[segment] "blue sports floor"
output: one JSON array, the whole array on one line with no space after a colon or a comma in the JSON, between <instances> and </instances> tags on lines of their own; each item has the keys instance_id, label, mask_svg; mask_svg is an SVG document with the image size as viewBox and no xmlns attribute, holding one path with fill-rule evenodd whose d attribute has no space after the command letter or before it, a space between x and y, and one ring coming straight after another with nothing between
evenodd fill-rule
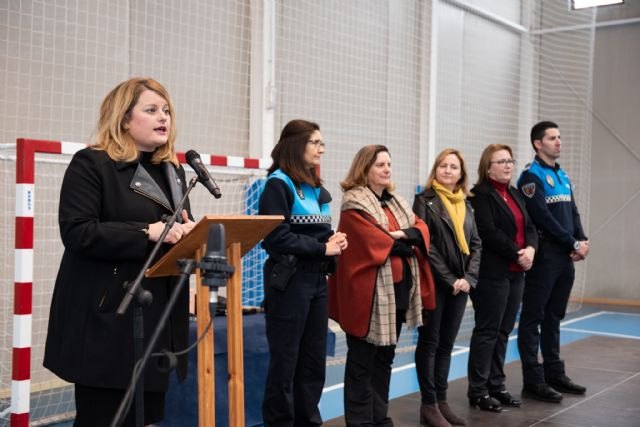
<instances>
[{"instance_id":1,"label":"blue sports floor","mask_svg":"<svg viewBox=\"0 0 640 427\"><path fill-rule=\"evenodd\" d=\"M575 342L596 336L634 340L636 344L636 351L640 353L640 308L632 307L614 308L607 306L605 310L601 307L583 306L579 311L567 316L566 320L561 324L561 343L563 347ZM419 392L415 371L414 356L412 352L397 354L394 365L390 396L391 400ZM340 377L343 366L328 368L328 383L332 380L336 382L325 387L320 406L324 421L339 417L336 424L330 422L329 425L343 425L343 384ZM468 341L456 342L454 350L449 378L450 382L460 379L466 384L466 375L468 356ZM516 341L517 328L511 335L506 358L506 364L519 360ZM570 376L570 368L571 360L567 361ZM520 389L511 392L519 395ZM466 395L456 397L466 399ZM403 334L412 332L403 330ZM636 425L640 426L640 418ZM640 407L640 397L637 403ZM567 359L563 351L563 358ZM518 369L515 375L520 374Z\"/></svg>"},{"instance_id":2,"label":"blue sports floor","mask_svg":"<svg viewBox=\"0 0 640 427\"><path fill-rule=\"evenodd\" d=\"M604 426L640 426L640 348L640 307L596 306L584 305L580 310L568 315L561 328L562 355L566 362L568 373L574 380L589 387L586 396L566 396L561 405L524 400L522 408L508 409L496 414L470 409L466 400L466 375L468 351L468 336L458 341L454 350L450 374L449 403L461 415L467 419L467 426L509 427L514 426L569 427ZM409 346L398 350L395 360L391 388L390 416L394 419L395 427L419 426L418 414L420 401L415 371L413 347ZM320 405L325 427L345 426L343 415L343 364L334 364L327 367L327 382ZM509 343L506 360L507 388L516 396L520 396L521 380L519 357L516 344L517 330L514 330ZM70 427L73 422L63 422L56 427ZM416 332L403 330L402 334L411 334Z\"/></svg>"}]
</instances>

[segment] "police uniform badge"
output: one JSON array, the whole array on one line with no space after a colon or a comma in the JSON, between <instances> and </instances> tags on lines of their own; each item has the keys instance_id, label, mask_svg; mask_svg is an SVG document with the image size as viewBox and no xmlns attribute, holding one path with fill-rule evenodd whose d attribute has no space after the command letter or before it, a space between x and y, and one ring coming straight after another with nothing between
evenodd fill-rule
<instances>
[{"instance_id":1,"label":"police uniform badge","mask_svg":"<svg viewBox=\"0 0 640 427\"><path fill-rule=\"evenodd\" d=\"M531 198L534 196L536 188L536 184L533 182L525 184L521 188L522 194L529 198Z\"/></svg>"},{"instance_id":2,"label":"police uniform badge","mask_svg":"<svg viewBox=\"0 0 640 427\"><path fill-rule=\"evenodd\" d=\"M555 185L555 183L553 179L550 175L546 175L546 182L552 187L556 186Z\"/></svg>"}]
</instances>

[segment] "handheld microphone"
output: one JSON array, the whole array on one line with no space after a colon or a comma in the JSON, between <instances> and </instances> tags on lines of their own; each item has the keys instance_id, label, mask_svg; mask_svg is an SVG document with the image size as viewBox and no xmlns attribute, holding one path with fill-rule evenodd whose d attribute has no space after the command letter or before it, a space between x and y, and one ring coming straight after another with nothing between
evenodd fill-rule
<instances>
[{"instance_id":1,"label":"handheld microphone","mask_svg":"<svg viewBox=\"0 0 640 427\"><path fill-rule=\"evenodd\" d=\"M222 194L218 186L203 163L199 154L194 150L190 150L185 153L185 157L188 163L197 175L199 180L215 198L220 198Z\"/></svg>"}]
</instances>

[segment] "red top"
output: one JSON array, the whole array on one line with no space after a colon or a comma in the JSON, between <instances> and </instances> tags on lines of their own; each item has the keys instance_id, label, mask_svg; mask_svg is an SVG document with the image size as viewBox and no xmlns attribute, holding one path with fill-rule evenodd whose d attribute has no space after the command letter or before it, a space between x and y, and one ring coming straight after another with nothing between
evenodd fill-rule
<instances>
[{"instance_id":1,"label":"red top","mask_svg":"<svg viewBox=\"0 0 640 427\"><path fill-rule=\"evenodd\" d=\"M489 181L508 206L514 217L517 230L516 232L515 241L516 246L521 249L525 247L525 230L524 217L518 205L508 190L508 184L504 184L491 179ZM522 272L525 270L516 262L511 262L509 266L509 271L516 272Z\"/></svg>"},{"instance_id":2,"label":"red top","mask_svg":"<svg viewBox=\"0 0 640 427\"><path fill-rule=\"evenodd\" d=\"M401 258L397 256L391 256L390 259L392 273L393 283L395 284L401 282L403 277L403 267ZM400 230L400 227L395 217L388 207L384 206L383 210L389 221L388 230L390 232Z\"/></svg>"},{"instance_id":3,"label":"red top","mask_svg":"<svg viewBox=\"0 0 640 427\"><path fill-rule=\"evenodd\" d=\"M339 231L346 233L349 240L349 246L337 259L336 271L329 279L329 317L339 322L342 329L353 336L361 338L368 334L378 269L388 258L394 239L375 225L375 221L369 215L360 213L354 210L341 211L339 226ZM435 309L435 287L429 263L421 254L419 249L415 251L420 269L420 287L423 309L430 310ZM428 228L422 220L416 217L416 223L412 226L420 230L427 247L430 240ZM400 264L400 277L402 277L402 268Z\"/></svg>"}]
</instances>

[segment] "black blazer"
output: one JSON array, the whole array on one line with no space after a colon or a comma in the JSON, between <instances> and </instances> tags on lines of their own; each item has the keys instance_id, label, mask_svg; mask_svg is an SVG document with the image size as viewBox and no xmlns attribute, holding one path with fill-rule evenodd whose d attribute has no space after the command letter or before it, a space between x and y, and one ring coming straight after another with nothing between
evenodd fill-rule
<instances>
[{"instance_id":1,"label":"black blazer","mask_svg":"<svg viewBox=\"0 0 640 427\"><path fill-rule=\"evenodd\" d=\"M476 222L483 244L483 249L480 268L480 278L503 278L508 271L510 262L517 262L519 249L514 242L517 230L513 214L507 204L490 182L485 181L471 189L472 195L469 199L474 209ZM531 246L537 250L538 242L538 236L534 225L528 214L522 197L516 189L509 185L508 190L511 196L516 202L524 218L525 236L525 246Z\"/></svg>"},{"instance_id":2,"label":"black blazer","mask_svg":"<svg viewBox=\"0 0 640 427\"><path fill-rule=\"evenodd\" d=\"M132 304L124 316L117 316L116 311L124 294L123 282L134 280L153 245L144 231L149 224L160 220L163 214L170 214L186 190L184 170L166 162L163 166L172 195L170 202L146 170L137 162L125 163L111 160L105 152L87 148L75 154L65 173L60 193L59 222L61 237L65 248L56 281L52 299L44 359L44 366L66 381L94 387L122 389L128 385L134 361L132 335ZM156 350L163 348L177 350L185 348L188 341L188 287L184 287L168 325L163 332ZM145 347L166 305L176 278L143 279L142 286L153 294L153 304L144 308ZM145 391L165 391L168 384L168 374L159 374L153 357L145 374ZM186 374L186 358L180 358L178 372L183 378ZM170 246L164 245L160 257Z\"/></svg>"},{"instance_id":3,"label":"black blazer","mask_svg":"<svg viewBox=\"0 0 640 427\"><path fill-rule=\"evenodd\" d=\"M458 247L451 219L439 196L433 189L428 189L415 196L413 208L416 215L427 223L430 234L431 244L428 256L434 275L436 285L441 289L449 289L458 278L465 278L472 288L477 284L479 267L482 250L482 242L478 234L471 205L465 200L467 211L464 221L463 228L470 251L468 256L463 254Z\"/></svg>"}]
</instances>

